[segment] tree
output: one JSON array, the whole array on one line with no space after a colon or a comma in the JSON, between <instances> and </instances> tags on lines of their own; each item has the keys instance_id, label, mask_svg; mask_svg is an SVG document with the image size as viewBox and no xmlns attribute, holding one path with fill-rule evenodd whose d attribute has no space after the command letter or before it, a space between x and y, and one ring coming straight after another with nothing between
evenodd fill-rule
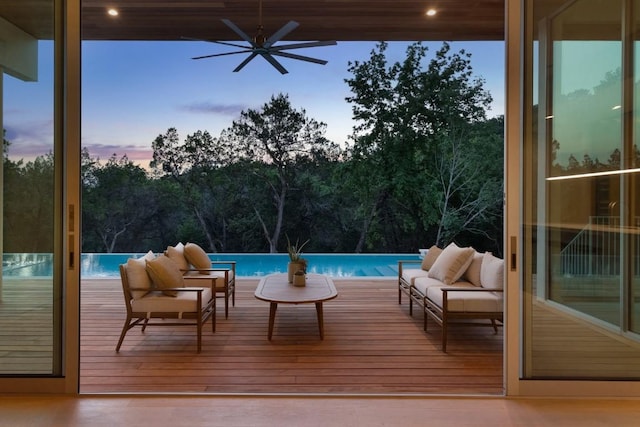
<instances>
[{"instance_id":1,"label":"tree","mask_svg":"<svg viewBox=\"0 0 640 427\"><path fill-rule=\"evenodd\" d=\"M3 170L4 175L3 192L3 219L4 251L9 252L20 252L49 253L53 252L54 206L54 163L53 154L49 153L26 163L21 160L14 162L10 160L5 156ZM5 149L9 142L5 142Z\"/></svg>"},{"instance_id":2,"label":"tree","mask_svg":"<svg viewBox=\"0 0 640 427\"><path fill-rule=\"evenodd\" d=\"M125 155L118 159L114 154L103 167L91 158L85 158L87 169L87 176L93 177L83 184L83 236L90 241L95 237L101 245L101 249L108 253L118 250L120 241L125 241L122 247L125 251L132 246L131 242L144 240L145 224L155 209L152 196L148 191L148 181L145 170L134 164ZM83 249L86 250L85 245L83 241Z\"/></svg>"},{"instance_id":3,"label":"tree","mask_svg":"<svg viewBox=\"0 0 640 427\"><path fill-rule=\"evenodd\" d=\"M204 242L197 236L190 232L186 233L190 240L203 244L212 252L225 249L226 221L220 203L224 190L217 181L216 169L227 161L217 139L213 138L208 132L199 131L187 136L184 142L180 144L178 132L175 128L170 128L164 135L160 135L152 142L153 154L153 159L149 166L157 173L163 173L174 181L181 190L181 198L192 213L203 237Z\"/></svg>"},{"instance_id":4,"label":"tree","mask_svg":"<svg viewBox=\"0 0 640 427\"><path fill-rule=\"evenodd\" d=\"M502 235L502 228L494 230L494 220L502 218L502 208L503 188L502 184L503 166L502 134L503 130L503 119L500 118L478 124L471 128L472 133L449 131L447 135L448 140L439 145L441 150L436 157L435 166L431 173L431 179L438 183L440 198L438 202L439 221L437 226L436 245L443 246L461 234L466 234L465 238L469 239L471 234L477 234L490 239L499 247L498 240Z\"/></svg>"},{"instance_id":5,"label":"tree","mask_svg":"<svg viewBox=\"0 0 640 427\"><path fill-rule=\"evenodd\" d=\"M462 166L471 170L476 166L464 164L473 158L461 155L466 142L462 138L469 134L472 125L485 121L491 96L483 87L483 79L473 77L469 54L463 50L451 54L449 45L445 42L425 66L428 49L419 42L408 46L405 60L387 67L385 55L387 43L379 43L367 62L349 62L349 70L354 76L346 81L354 95L346 99L353 105L354 118L357 122L354 131L351 153L353 179L362 208L357 214L362 222L361 236L355 250L360 251L366 246L394 246L392 242L380 241L382 237L414 235L421 241L414 241L414 245L424 245L426 239L438 240L438 229L443 220L436 214L444 212L451 213L450 207L453 185L451 178L463 176L462 171L450 170ZM445 163L438 156L449 156ZM389 230L390 224L394 224L396 230Z\"/></svg>"},{"instance_id":6,"label":"tree","mask_svg":"<svg viewBox=\"0 0 640 427\"><path fill-rule=\"evenodd\" d=\"M360 235L354 248L355 252L362 252L367 245L380 247L379 242L384 233L374 235L373 231L382 225L381 210L393 203L393 195L396 190L402 192L404 187L411 186L414 168L412 163L411 144L415 131L412 122L415 110L413 101L417 99L415 85L417 81L414 74L425 51L418 43L407 49L407 57L402 65L397 63L388 68L385 55L387 44L381 43L371 53L369 61L362 63L357 61L349 64L349 70L355 77L346 81L354 95L345 99L352 104L353 117L356 123L352 137L354 144L351 149L349 175L354 195L358 198L359 207L355 213L356 219L361 224ZM388 223L404 222L397 218L392 218Z\"/></svg>"},{"instance_id":7,"label":"tree","mask_svg":"<svg viewBox=\"0 0 640 427\"><path fill-rule=\"evenodd\" d=\"M256 201L251 205L271 253L276 253L281 235L285 213L285 207L290 191L295 191L299 172L297 165L306 160L313 160L319 158L338 158L338 147L324 137L326 125L313 119L307 118L305 109L295 110L292 106L287 95L280 94L273 97L259 110L248 109L242 112L239 119L221 135L223 151L232 162L243 162L247 165L253 165L251 172L259 177L271 198L270 210Z\"/></svg>"}]
</instances>

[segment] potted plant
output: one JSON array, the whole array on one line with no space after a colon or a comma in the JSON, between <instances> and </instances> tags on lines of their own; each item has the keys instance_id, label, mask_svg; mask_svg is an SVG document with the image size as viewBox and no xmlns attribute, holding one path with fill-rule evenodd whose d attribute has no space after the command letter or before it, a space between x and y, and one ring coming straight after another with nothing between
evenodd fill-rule
<instances>
[{"instance_id":1,"label":"potted plant","mask_svg":"<svg viewBox=\"0 0 640 427\"><path fill-rule=\"evenodd\" d=\"M302 249L309 241L308 239L300 245L297 239L295 244L292 244L288 236L287 237L287 248L290 260L288 266L288 282L291 283L293 282L293 276L296 272L301 271L306 274L307 260L302 257Z\"/></svg>"},{"instance_id":2,"label":"potted plant","mask_svg":"<svg viewBox=\"0 0 640 427\"><path fill-rule=\"evenodd\" d=\"M305 272L302 270L297 270L293 275L293 285L296 286L300 287L306 285L306 279Z\"/></svg>"}]
</instances>

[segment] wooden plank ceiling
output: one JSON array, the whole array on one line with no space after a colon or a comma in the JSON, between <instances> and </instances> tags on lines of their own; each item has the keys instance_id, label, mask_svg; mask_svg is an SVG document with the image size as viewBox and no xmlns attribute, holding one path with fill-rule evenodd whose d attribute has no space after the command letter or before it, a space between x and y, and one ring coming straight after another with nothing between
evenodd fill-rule
<instances>
[{"instance_id":1,"label":"wooden plank ceiling","mask_svg":"<svg viewBox=\"0 0 640 427\"><path fill-rule=\"evenodd\" d=\"M305 41L312 40L362 41L433 40L437 41L492 40L504 40L504 0L422 0L418 1L398 0L262 0L262 22L267 36L292 19L301 25L287 36L287 40ZM216 40L238 40L238 36L220 21L224 18L229 19L249 35L253 35L259 22L259 0L82 0L82 38L88 40L179 40L183 37ZM25 31L40 39L50 39L52 34L51 17L51 0L0 0L0 15ZM119 9L119 17L111 17L106 13L109 6ZM433 17L427 17L424 12L432 6L439 12Z\"/></svg>"}]
</instances>

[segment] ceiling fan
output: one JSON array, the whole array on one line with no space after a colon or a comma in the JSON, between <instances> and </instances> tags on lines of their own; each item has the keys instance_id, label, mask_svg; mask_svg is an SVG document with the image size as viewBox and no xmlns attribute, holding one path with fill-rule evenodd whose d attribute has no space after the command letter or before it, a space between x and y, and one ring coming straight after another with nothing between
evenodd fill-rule
<instances>
[{"instance_id":1,"label":"ceiling fan","mask_svg":"<svg viewBox=\"0 0 640 427\"><path fill-rule=\"evenodd\" d=\"M273 57L276 56L299 60L325 65L327 61L306 56L285 52L285 50L323 46L336 45L337 41L316 41L296 43L274 46L278 42L285 36L299 26L299 23L295 21L290 21L269 37L264 34L264 29L262 23L262 0L259 1L259 17L257 31L254 37L250 37L232 22L228 19L222 19L222 22L234 31L243 40L249 43L250 46L247 46L229 42L208 40L214 43L230 46L242 49L237 51L193 57L194 60L230 55L245 53L249 53L249 56L238 65L233 71L238 72L257 56L261 56L282 74L285 74L289 72Z\"/></svg>"}]
</instances>

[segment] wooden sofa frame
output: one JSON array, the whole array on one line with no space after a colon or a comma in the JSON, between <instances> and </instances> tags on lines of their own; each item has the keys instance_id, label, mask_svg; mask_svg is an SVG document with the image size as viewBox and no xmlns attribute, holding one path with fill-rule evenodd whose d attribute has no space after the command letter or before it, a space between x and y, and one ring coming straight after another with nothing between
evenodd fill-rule
<instances>
[{"instance_id":1,"label":"wooden sofa frame","mask_svg":"<svg viewBox=\"0 0 640 427\"><path fill-rule=\"evenodd\" d=\"M503 289L470 288L466 287L462 288L456 288L455 284L450 286L445 286L439 289L443 292L443 298L442 307L424 295L415 287L411 288L412 294L411 299L417 303L423 308L424 314L424 322L423 327L425 332L427 331L428 319L429 317L442 327L442 334L441 345L442 351L446 353L449 321L463 319L488 319L496 334L498 333L498 325L496 321L503 323L503 312L461 312L448 310L448 298L450 293L461 292L484 292L503 293ZM486 324L467 322L466 325L481 326L486 326ZM460 325L460 322L455 323Z\"/></svg>"},{"instance_id":2,"label":"wooden sofa frame","mask_svg":"<svg viewBox=\"0 0 640 427\"><path fill-rule=\"evenodd\" d=\"M236 261L211 261L211 268L201 269L191 268L186 270L182 270L184 279L199 278L208 278L208 274L201 274L202 272L215 273L222 273L224 277L219 277L220 281L216 283L215 296L219 298L218 294L222 292L224 300L225 318L228 318L229 312L229 298L231 297L233 307L235 307L235 289L236 267ZM227 267L220 267L222 266L229 266Z\"/></svg>"},{"instance_id":3,"label":"wooden sofa frame","mask_svg":"<svg viewBox=\"0 0 640 427\"><path fill-rule=\"evenodd\" d=\"M398 304L402 304L402 293L406 294L409 299L409 314L412 315L413 313L413 301L411 295L412 284L406 281L403 275L403 270L406 265L413 265L420 266L422 262L421 260L399 260L398 263Z\"/></svg>"}]
</instances>

